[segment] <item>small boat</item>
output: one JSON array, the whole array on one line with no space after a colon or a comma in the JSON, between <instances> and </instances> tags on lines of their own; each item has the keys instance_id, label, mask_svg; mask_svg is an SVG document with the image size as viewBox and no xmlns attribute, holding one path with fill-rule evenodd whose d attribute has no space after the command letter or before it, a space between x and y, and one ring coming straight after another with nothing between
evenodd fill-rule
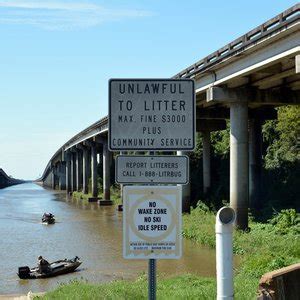
<instances>
[{"instance_id":1,"label":"small boat","mask_svg":"<svg viewBox=\"0 0 300 300\"><path fill-rule=\"evenodd\" d=\"M51 213L44 213L43 217L42 218L42 223L49 224L53 224L55 223L55 219L53 214Z\"/></svg>"},{"instance_id":2,"label":"small boat","mask_svg":"<svg viewBox=\"0 0 300 300\"><path fill-rule=\"evenodd\" d=\"M19 267L18 269L18 273L17 273L20 279L35 279L52 277L72 272L76 270L81 264L82 263L79 258L80 257L76 257L72 259L68 259L60 260L50 263L49 267L47 271L47 272L40 273L39 271L39 267L30 268L27 266Z\"/></svg>"}]
</instances>

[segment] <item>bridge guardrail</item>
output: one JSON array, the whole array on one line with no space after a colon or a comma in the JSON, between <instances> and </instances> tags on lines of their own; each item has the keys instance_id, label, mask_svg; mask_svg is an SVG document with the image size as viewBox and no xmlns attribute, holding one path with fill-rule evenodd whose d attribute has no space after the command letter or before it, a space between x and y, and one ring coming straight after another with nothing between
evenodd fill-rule
<instances>
[{"instance_id":1,"label":"bridge guardrail","mask_svg":"<svg viewBox=\"0 0 300 300\"><path fill-rule=\"evenodd\" d=\"M194 78L198 74L202 72L212 66L217 64L226 59L246 50L250 46L267 37L272 35L277 32L296 23L300 21L300 5L298 2L297 4L257 27L223 47L209 55L192 65L172 77L175 78Z\"/></svg>"}]
</instances>

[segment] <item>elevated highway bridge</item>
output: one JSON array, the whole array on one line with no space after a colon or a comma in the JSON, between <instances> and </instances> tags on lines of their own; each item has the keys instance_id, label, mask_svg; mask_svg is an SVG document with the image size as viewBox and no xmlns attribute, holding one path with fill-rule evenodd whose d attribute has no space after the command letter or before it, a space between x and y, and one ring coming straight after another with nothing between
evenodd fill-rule
<instances>
[{"instance_id":1,"label":"elevated highway bridge","mask_svg":"<svg viewBox=\"0 0 300 300\"><path fill-rule=\"evenodd\" d=\"M258 208L262 200L260 191L262 160L261 144L262 138L261 125L266 119L277 119L276 107L284 105L300 105L300 3L290 8L180 72L172 77L176 79L191 78L195 80L195 90L197 102L197 131L202 133L203 143L203 184L204 192L208 193L211 186L210 153L210 132L226 129L226 120L230 120L230 204L237 212L237 227L244 229L248 228L248 207ZM108 126L108 117L104 117L76 135L62 146L51 158L45 170L41 179L45 185L55 188L65 189L69 192L80 191L87 193L88 178L92 177L92 193L95 198L98 194L96 180L97 155L99 152L103 163L103 200L110 200L110 168L111 154L108 150L107 142ZM189 186L183 186L183 207L187 208L189 204Z\"/></svg>"}]
</instances>

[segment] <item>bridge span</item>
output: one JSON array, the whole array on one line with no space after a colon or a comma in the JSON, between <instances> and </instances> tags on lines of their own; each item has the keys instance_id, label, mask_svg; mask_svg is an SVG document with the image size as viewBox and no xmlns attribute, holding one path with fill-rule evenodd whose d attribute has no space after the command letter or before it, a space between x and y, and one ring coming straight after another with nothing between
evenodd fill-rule
<instances>
[{"instance_id":1,"label":"bridge span","mask_svg":"<svg viewBox=\"0 0 300 300\"><path fill-rule=\"evenodd\" d=\"M187 68L172 77L177 79L186 78L194 79L197 104L197 132L202 132L203 144L203 188L205 193L209 193L211 185L210 146L210 132L226 129L226 120L230 120L230 204L235 210L237 214L237 226L245 230L248 226L248 208L258 208L262 200L261 193L262 149L261 151L262 135L261 125L265 120L277 118L276 107L284 105L300 105L300 3L295 5ZM88 192L88 179L91 178L93 196L97 198L97 154L100 154L103 167L103 200L110 200L110 167L112 155L108 149L107 141L108 127L108 117L104 117L76 135L64 144L53 156L46 167L41 179L45 185L54 188L65 189L69 192L78 191ZM183 209L189 208L190 186L183 186Z\"/></svg>"}]
</instances>

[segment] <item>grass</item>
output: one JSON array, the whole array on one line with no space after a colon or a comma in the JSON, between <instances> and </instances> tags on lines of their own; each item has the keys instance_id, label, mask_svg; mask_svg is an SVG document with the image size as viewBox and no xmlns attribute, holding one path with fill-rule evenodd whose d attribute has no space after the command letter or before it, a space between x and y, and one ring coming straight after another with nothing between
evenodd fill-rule
<instances>
[{"instance_id":1,"label":"grass","mask_svg":"<svg viewBox=\"0 0 300 300\"><path fill-rule=\"evenodd\" d=\"M114 203L115 204L122 204L122 201L120 191L120 186L116 184L114 184L113 186L112 184L111 191L111 199Z\"/></svg>"},{"instance_id":2,"label":"grass","mask_svg":"<svg viewBox=\"0 0 300 300\"><path fill-rule=\"evenodd\" d=\"M92 194L88 193L89 194L85 194L82 192L74 191L72 194L72 196L74 199L81 200L88 202L88 198L92 197Z\"/></svg>"},{"instance_id":3,"label":"grass","mask_svg":"<svg viewBox=\"0 0 300 300\"><path fill-rule=\"evenodd\" d=\"M247 233L235 230L233 243L234 253L241 257L241 261L238 268L235 272L234 282L235 288L235 299L242 300L256 299L256 293L260 277L265 273L300 261L300 251L299 228L300 224L299 215L293 210L286 210L275 216L267 223L257 223L250 219L250 225L251 231ZM46 294L42 299L147 299L147 278L143 276L134 281L119 280L110 283L93 285L86 282L78 281L74 281L69 284L60 286L55 290ZM214 278L205 278L187 274L179 276L167 278L159 278L157 285L157 299L216 299L216 282ZM183 216L183 236L196 242L214 248L215 246L215 233L214 229L215 221L215 214L208 209L204 204L199 203L197 207L191 211L191 214Z\"/></svg>"},{"instance_id":4,"label":"grass","mask_svg":"<svg viewBox=\"0 0 300 300\"><path fill-rule=\"evenodd\" d=\"M111 199L113 202L113 203L117 205L122 203L120 195L120 189L117 185L113 185L111 188ZM88 202L88 198L92 198L93 197L91 193L85 194L82 192L75 191L71 194L74 199L81 200ZM103 193L99 191L98 196L100 199L103 198Z\"/></svg>"},{"instance_id":5,"label":"grass","mask_svg":"<svg viewBox=\"0 0 300 300\"><path fill-rule=\"evenodd\" d=\"M43 297L37 297L34 299L57 299L61 300L90 299L147 299L147 279L144 275L133 281L116 281L109 283L96 285L78 281L74 281L66 285L59 286L56 290L49 292ZM194 275L188 274L171 278L159 278L157 281L157 299L216 299L216 292L215 280L211 278L201 278Z\"/></svg>"},{"instance_id":6,"label":"grass","mask_svg":"<svg viewBox=\"0 0 300 300\"><path fill-rule=\"evenodd\" d=\"M247 233L240 231L234 231L233 247L234 253L240 255L241 261L239 267L235 272L235 291L236 299L253 299L255 298L259 280L264 273L293 264L300 261L299 219L288 218L289 215L294 216L295 210L286 210L276 216L269 223L261 223L253 222L250 217L250 225L251 231ZM202 204L200 203L197 208L192 210L190 215L184 215L183 228L183 235L187 238L194 240L196 242L215 248L214 228L215 220L215 214ZM277 223L273 220L281 219ZM286 223L286 219L292 220Z\"/></svg>"}]
</instances>

